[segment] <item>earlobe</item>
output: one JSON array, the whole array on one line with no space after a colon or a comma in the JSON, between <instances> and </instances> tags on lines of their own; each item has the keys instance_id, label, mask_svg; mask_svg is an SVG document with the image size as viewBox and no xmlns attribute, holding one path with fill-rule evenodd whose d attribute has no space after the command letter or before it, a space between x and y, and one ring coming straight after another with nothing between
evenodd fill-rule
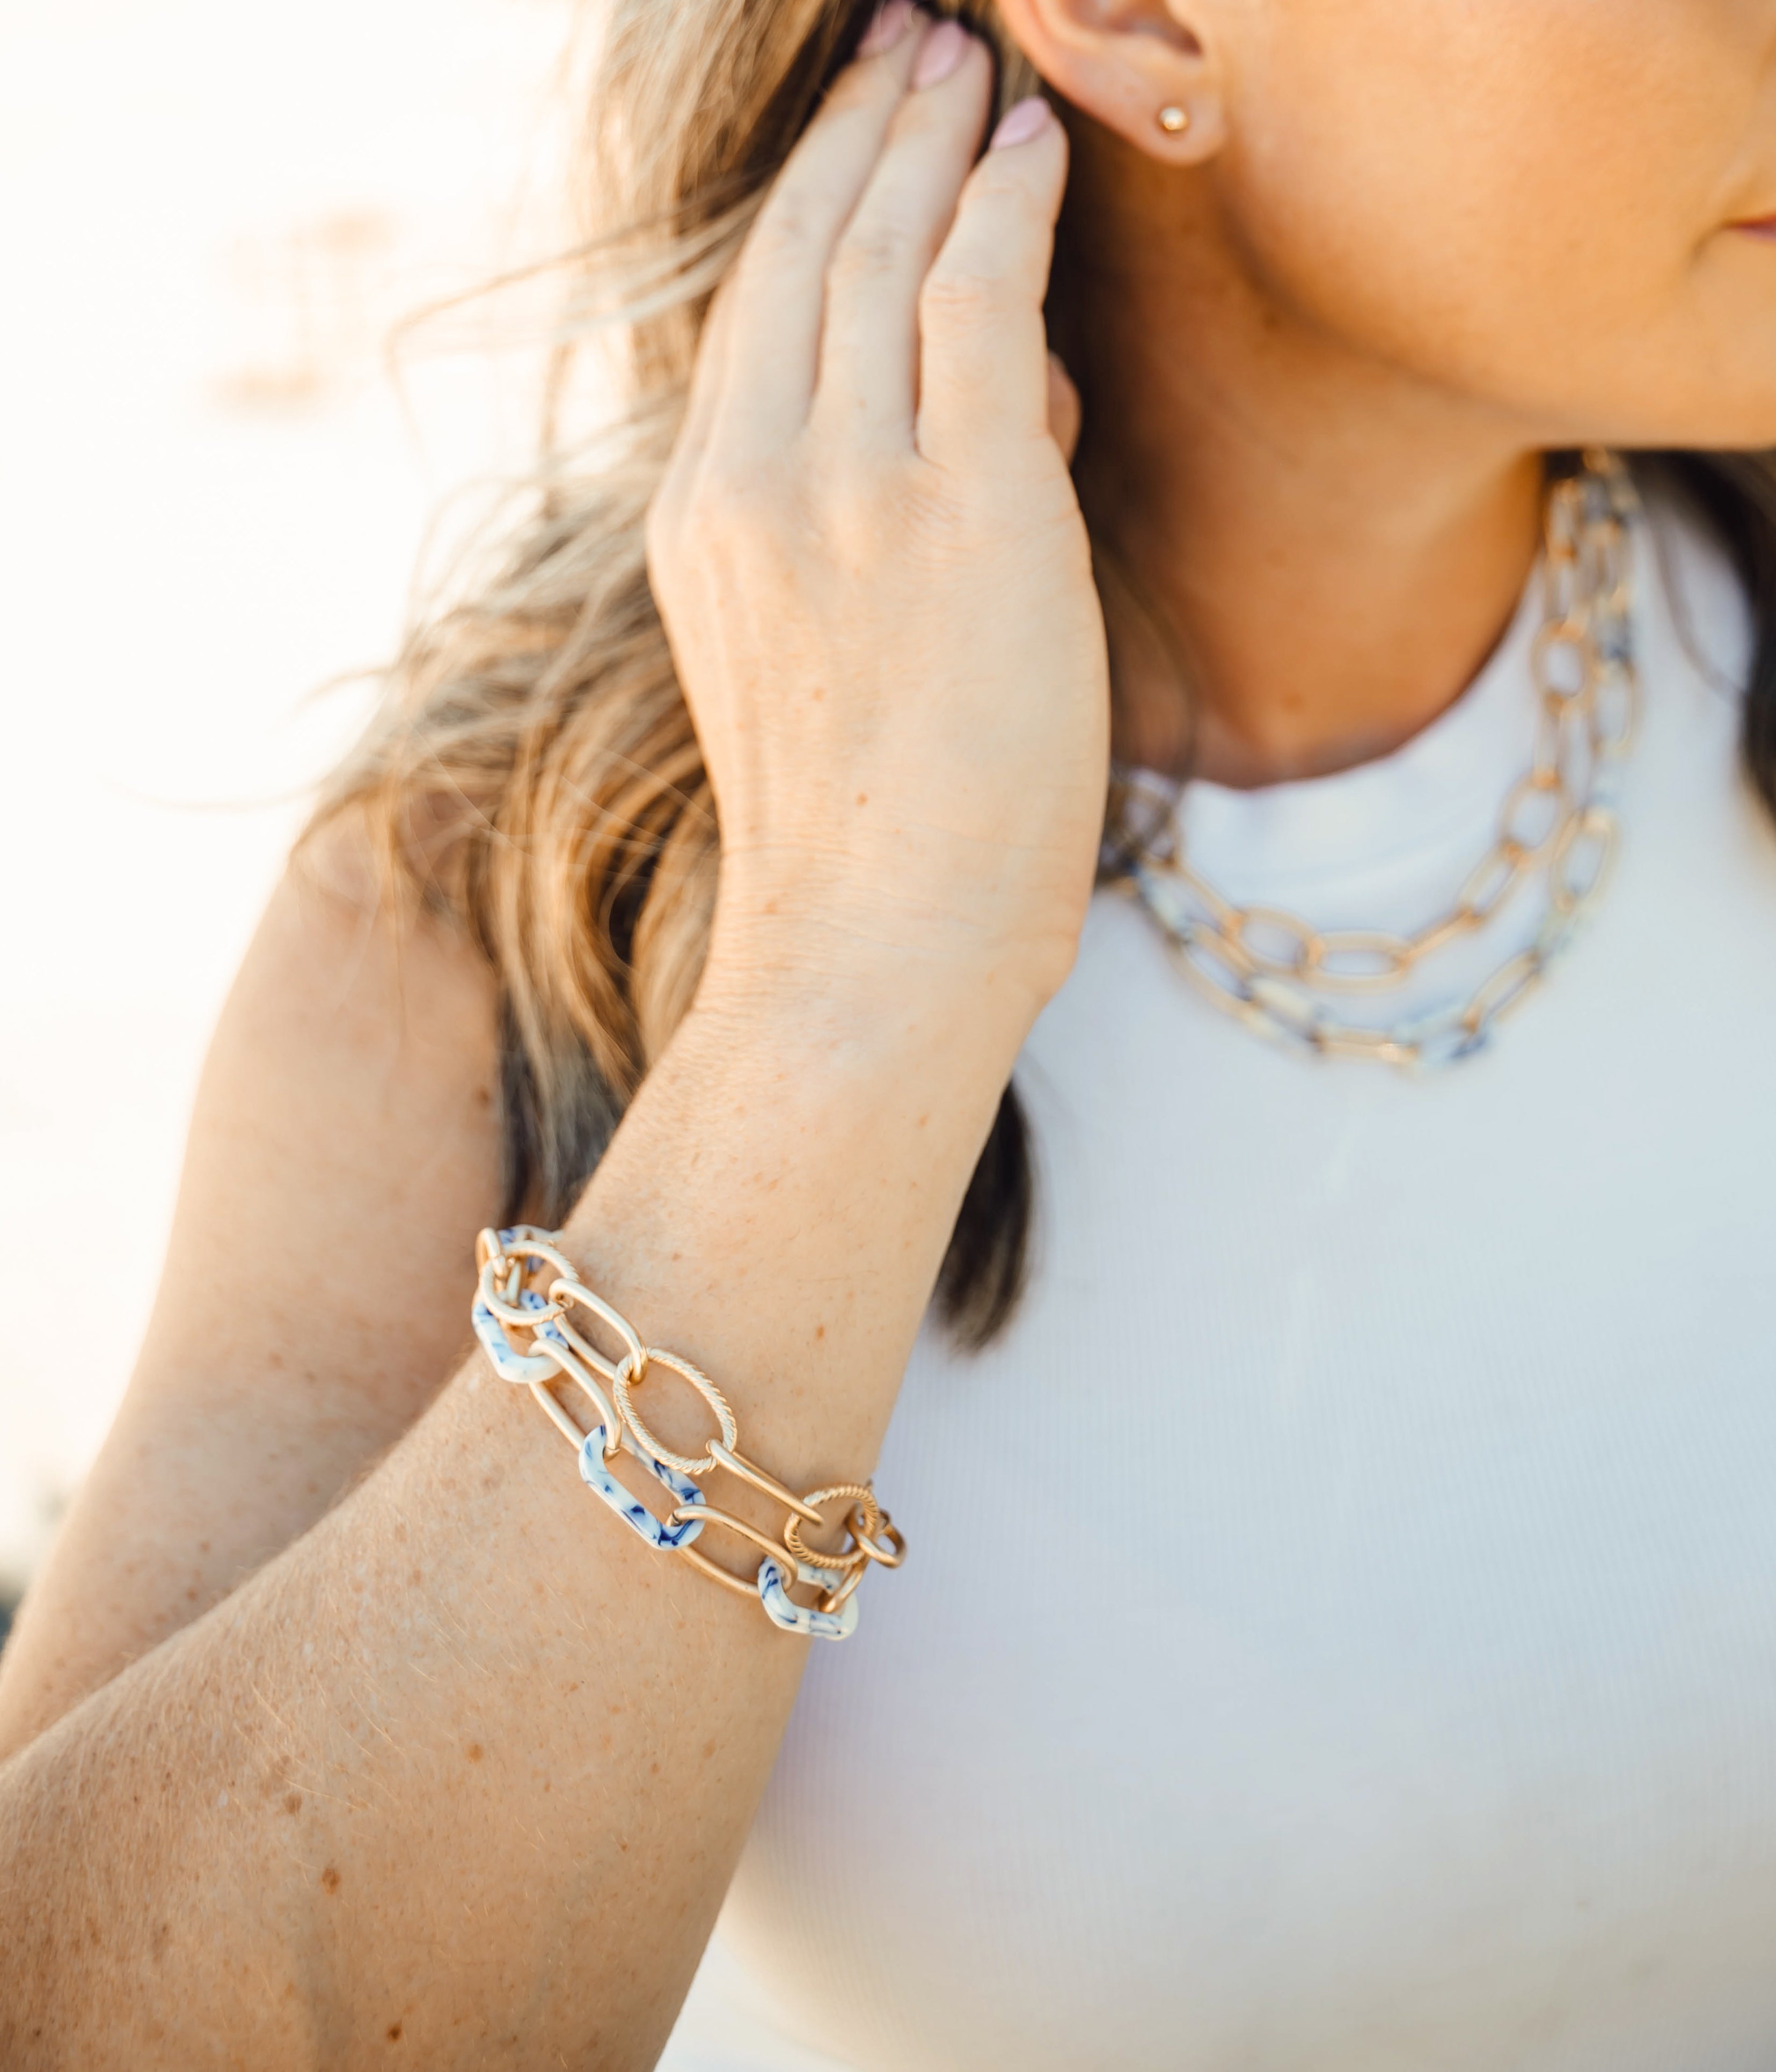
<instances>
[{"instance_id":1,"label":"earlobe","mask_svg":"<svg viewBox=\"0 0 1776 2072\"><path fill-rule=\"evenodd\" d=\"M1145 145L1150 154L1178 165L1199 163L1215 155L1226 142L1226 126L1220 94L1207 84L1191 95L1163 101L1154 111L1148 138L1132 140Z\"/></svg>"},{"instance_id":2,"label":"earlobe","mask_svg":"<svg viewBox=\"0 0 1776 2072\"><path fill-rule=\"evenodd\" d=\"M1162 0L1000 0L1001 15L1016 41L1046 82L1065 100L1150 157L1175 166L1198 163L1214 155L1225 140L1218 66L1207 37Z\"/></svg>"}]
</instances>

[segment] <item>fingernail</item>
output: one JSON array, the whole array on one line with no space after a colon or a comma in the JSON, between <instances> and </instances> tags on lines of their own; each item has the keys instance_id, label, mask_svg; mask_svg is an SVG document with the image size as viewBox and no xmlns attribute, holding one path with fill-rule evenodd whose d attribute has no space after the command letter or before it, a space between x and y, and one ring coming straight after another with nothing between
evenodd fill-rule
<instances>
[{"instance_id":1,"label":"fingernail","mask_svg":"<svg viewBox=\"0 0 1776 2072\"><path fill-rule=\"evenodd\" d=\"M898 43L911 23L915 12L912 0L883 0L857 48L858 58L869 58L885 54Z\"/></svg>"},{"instance_id":2,"label":"fingernail","mask_svg":"<svg viewBox=\"0 0 1776 2072\"><path fill-rule=\"evenodd\" d=\"M989 150L1016 146L1031 140L1046 127L1052 117L1049 105L1042 96L1032 96L1013 105L999 121L989 139Z\"/></svg>"},{"instance_id":3,"label":"fingernail","mask_svg":"<svg viewBox=\"0 0 1776 2072\"><path fill-rule=\"evenodd\" d=\"M912 74L911 84L915 90L935 87L956 71L968 46L968 33L954 20L945 19L937 23L929 33L921 49Z\"/></svg>"}]
</instances>

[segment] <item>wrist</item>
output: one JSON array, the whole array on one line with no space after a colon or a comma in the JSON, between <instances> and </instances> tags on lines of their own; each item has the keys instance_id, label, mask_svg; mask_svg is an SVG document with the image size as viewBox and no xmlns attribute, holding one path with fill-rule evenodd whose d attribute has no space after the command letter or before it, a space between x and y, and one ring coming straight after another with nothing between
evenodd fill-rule
<instances>
[{"instance_id":1,"label":"wrist","mask_svg":"<svg viewBox=\"0 0 1776 2072\"><path fill-rule=\"evenodd\" d=\"M1071 969L1092 881L1088 870L1074 884L996 882L980 878L980 858L941 876L890 865L874 873L820 870L800 858L724 853L707 966L712 994L734 990L749 997L763 987L794 996L841 1019L854 1010L876 1022L888 1006L923 997L938 1017L980 1016L1011 1036L1013 1055L1037 1015Z\"/></svg>"},{"instance_id":2,"label":"wrist","mask_svg":"<svg viewBox=\"0 0 1776 2072\"><path fill-rule=\"evenodd\" d=\"M789 911L785 902L765 908L726 906L718 911L693 1011L704 1022L758 1033L775 1045L787 1038L799 1048L839 1048L859 1059L882 1062L927 1054L950 1059L960 1075L973 1063L1002 1086L1034 1021L1053 989L1025 958L963 931L952 940L898 925L899 915L879 909L872 919L857 910L810 906Z\"/></svg>"}]
</instances>

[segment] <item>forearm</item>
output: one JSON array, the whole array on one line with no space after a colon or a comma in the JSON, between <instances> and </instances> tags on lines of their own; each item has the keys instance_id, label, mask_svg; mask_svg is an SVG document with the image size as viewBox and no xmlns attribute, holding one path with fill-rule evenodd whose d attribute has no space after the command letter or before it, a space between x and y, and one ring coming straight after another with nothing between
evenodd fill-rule
<instances>
[{"instance_id":1,"label":"forearm","mask_svg":"<svg viewBox=\"0 0 1776 2072\"><path fill-rule=\"evenodd\" d=\"M668 475L648 511L648 565L721 817L723 844L718 922L698 1005L640 1092L564 1240L585 1278L647 1334L714 1374L740 1412L745 1451L794 1487L867 1474L961 1198L1028 1022L1075 950L1101 837L1108 707L1103 623L1067 463L1048 434L1042 298L1067 162L1063 133L1036 103L972 171L991 84L986 54L892 12L792 151L713 319ZM363 1485L245 1587L92 1696L0 1771L4 1894L9 2062L352 2064L401 2037L426 2064L650 2062L697 1959L771 1763L806 1652L747 1603L627 1534L586 1494L549 1420L475 1360ZM403 1229L366 1218L340 1290L360 1297Z\"/></svg>"},{"instance_id":2,"label":"forearm","mask_svg":"<svg viewBox=\"0 0 1776 2072\"><path fill-rule=\"evenodd\" d=\"M524 2061L645 2065L660 2045L709 1926L772 1761L806 1651L748 1605L631 1536L588 1497L548 1420L474 1361L376 1474L261 1575L79 1708L0 1772L7 1922L7 2063L202 2063L226 2049L260 2065L356 2062L399 2029L427 2063L485 2063L521 2032ZM590 1285L718 1377L742 1415L748 1451L797 1486L867 1474L951 1223L1016 1040L915 1000L872 1032L710 1008L693 1013L641 1095L570 1223L567 1242ZM363 1233L369 1266L400 1231Z\"/></svg>"},{"instance_id":3,"label":"forearm","mask_svg":"<svg viewBox=\"0 0 1776 2072\"><path fill-rule=\"evenodd\" d=\"M494 1104L497 1040L494 980L474 948L421 916L400 920L379 896L372 858L343 825L298 855L271 902L221 1015L199 1089L168 1254L151 1322L119 1415L64 1522L0 1661L0 1760L23 1745L124 1667L203 1613L306 1530L417 1418L461 1359L469 1329L459 1293L472 1264L474 1231L498 1215L500 1156ZM362 1233L372 1223L401 1231L404 1243L366 1276ZM69 1366L70 1385L102 1387L102 1379Z\"/></svg>"}]
</instances>

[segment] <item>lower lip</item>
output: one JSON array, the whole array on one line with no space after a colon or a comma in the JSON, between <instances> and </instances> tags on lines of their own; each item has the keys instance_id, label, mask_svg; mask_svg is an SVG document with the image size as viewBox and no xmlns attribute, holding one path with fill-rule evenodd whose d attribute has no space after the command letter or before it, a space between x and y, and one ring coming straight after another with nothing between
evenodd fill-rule
<instances>
[{"instance_id":1,"label":"lower lip","mask_svg":"<svg viewBox=\"0 0 1776 2072\"><path fill-rule=\"evenodd\" d=\"M1759 220L1736 223L1729 226L1733 230L1769 241L1776 241L1776 216Z\"/></svg>"}]
</instances>

